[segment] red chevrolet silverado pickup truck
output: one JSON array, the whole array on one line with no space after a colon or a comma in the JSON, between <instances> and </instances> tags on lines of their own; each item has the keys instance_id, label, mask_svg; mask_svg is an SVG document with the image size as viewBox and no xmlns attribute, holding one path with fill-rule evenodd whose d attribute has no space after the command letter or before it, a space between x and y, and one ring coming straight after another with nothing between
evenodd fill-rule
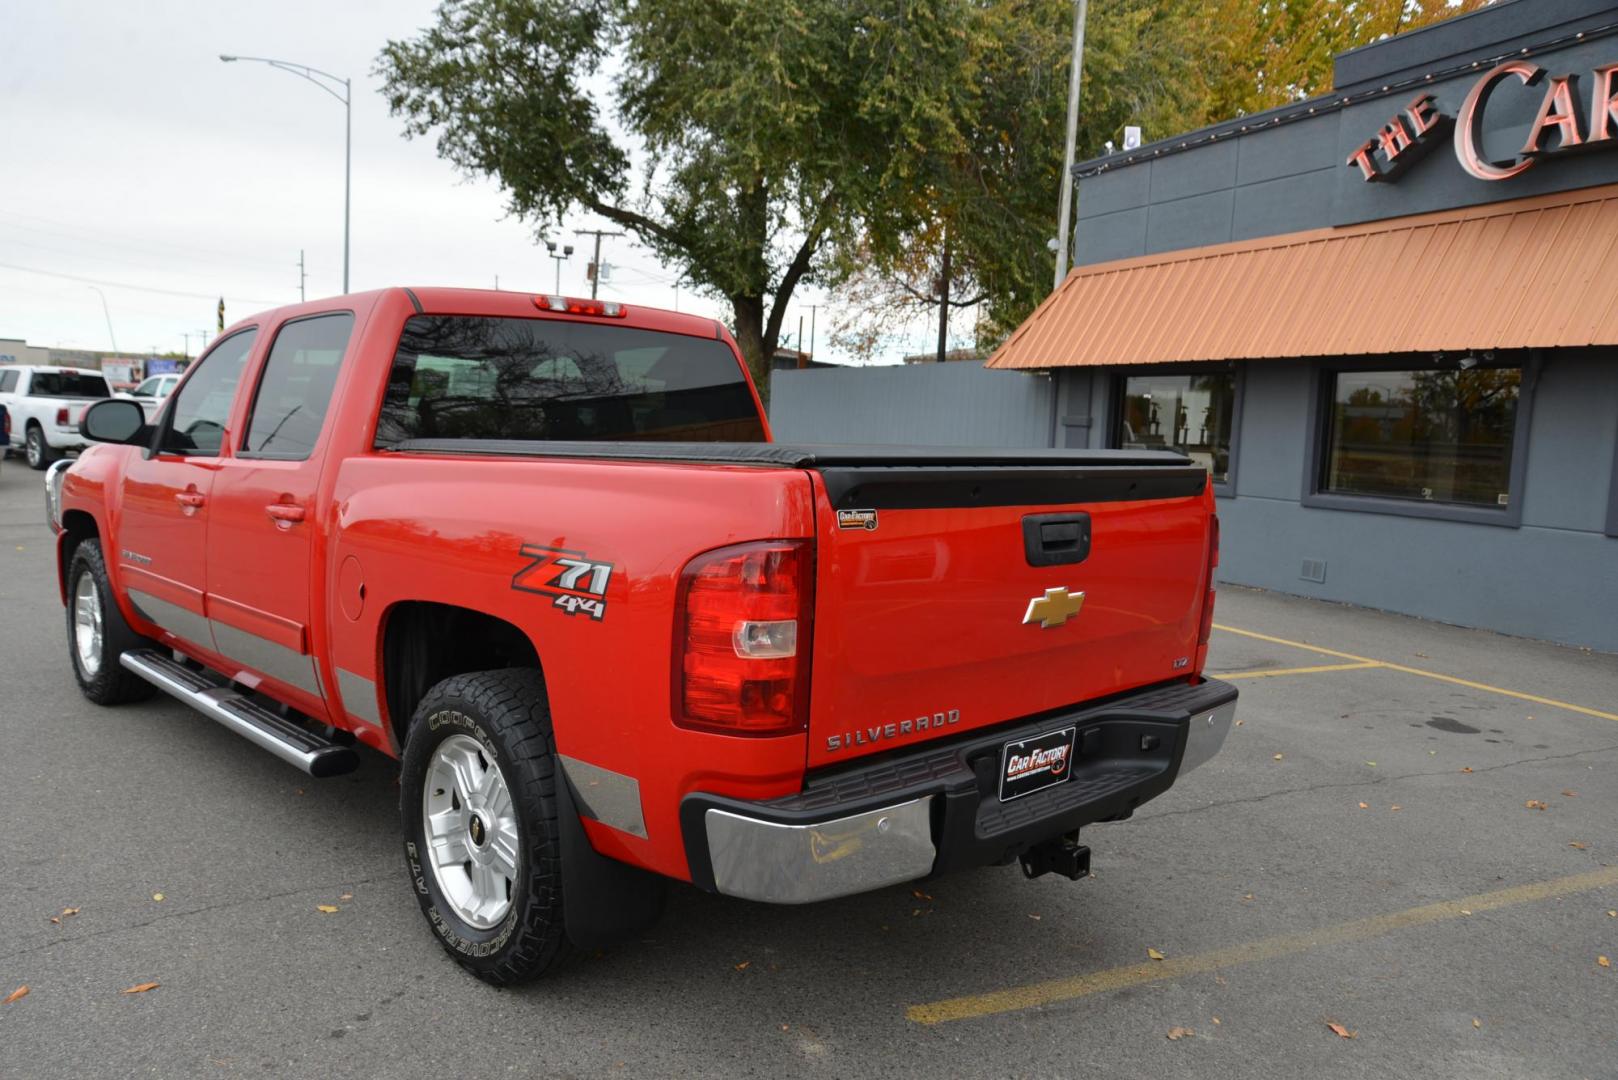
<instances>
[{"instance_id":1,"label":"red chevrolet silverado pickup truck","mask_svg":"<svg viewBox=\"0 0 1618 1080\"><path fill-rule=\"evenodd\" d=\"M1205 471L1175 453L810 446L775 444L732 337L714 320L609 302L472 290L394 288L269 311L235 325L194 364L153 423L133 401L101 401L83 415L87 452L52 467L47 483L72 671L88 699L107 706L164 691L315 777L355 768L358 743L400 760L402 837L410 883L434 932L456 960L484 980L504 984L540 975L568 952L633 935L657 917L668 878L734 897L789 905L858 893L969 866L1020 862L1025 874L1088 875L1082 826L1125 817L1217 751L1233 720L1236 689L1203 677L1219 531Z\"/></svg>"}]
</instances>

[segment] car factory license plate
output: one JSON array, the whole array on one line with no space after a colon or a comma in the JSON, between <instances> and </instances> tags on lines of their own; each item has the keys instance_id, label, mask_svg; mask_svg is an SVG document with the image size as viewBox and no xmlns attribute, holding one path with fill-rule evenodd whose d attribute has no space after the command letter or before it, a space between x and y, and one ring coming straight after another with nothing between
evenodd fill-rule
<instances>
[{"instance_id":1,"label":"car factory license plate","mask_svg":"<svg viewBox=\"0 0 1618 1080\"><path fill-rule=\"evenodd\" d=\"M1076 728L1070 727L1035 737L1006 744L1003 750L1000 789L1000 801L1008 801L1066 781L1071 773Z\"/></svg>"}]
</instances>

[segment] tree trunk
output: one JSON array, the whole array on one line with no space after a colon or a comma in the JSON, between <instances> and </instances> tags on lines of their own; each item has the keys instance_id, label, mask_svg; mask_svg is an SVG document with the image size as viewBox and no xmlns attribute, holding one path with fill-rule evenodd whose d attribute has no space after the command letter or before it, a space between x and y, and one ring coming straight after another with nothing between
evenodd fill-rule
<instances>
[{"instance_id":1,"label":"tree trunk","mask_svg":"<svg viewBox=\"0 0 1618 1080\"><path fill-rule=\"evenodd\" d=\"M770 358L774 354L776 341L766 339L764 323L764 299L756 296L732 296L735 339L761 396L768 403Z\"/></svg>"}]
</instances>

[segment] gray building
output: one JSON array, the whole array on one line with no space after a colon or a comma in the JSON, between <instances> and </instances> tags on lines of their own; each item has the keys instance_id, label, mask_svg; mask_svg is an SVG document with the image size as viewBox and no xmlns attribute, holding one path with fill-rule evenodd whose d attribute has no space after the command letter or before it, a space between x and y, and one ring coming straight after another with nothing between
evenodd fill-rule
<instances>
[{"instance_id":1,"label":"gray building","mask_svg":"<svg viewBox=\"0 0 1618 1080\"><path fill-rule=\"evenodd\" d=\"M1589 0L1504 0L1492 7L1339 55L1333 93L1080 164L1074 272L980 370L808 373L778 375L772 415L779 438L849 438L896 432L895 441L1178 448L1210 467L1222 526L1222 580L1618 652L1618 8ZM915 376L902 389L877 382Z\"/></svg>"}]
</instances>

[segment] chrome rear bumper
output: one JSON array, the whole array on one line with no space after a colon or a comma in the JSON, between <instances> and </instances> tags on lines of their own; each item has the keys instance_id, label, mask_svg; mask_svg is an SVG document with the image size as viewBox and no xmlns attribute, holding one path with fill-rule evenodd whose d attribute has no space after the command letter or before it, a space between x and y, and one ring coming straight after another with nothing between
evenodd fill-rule
<instances>
[{"instance_id":1,"label":"chrome rear bumper","mask_svg":"<svg viewBox=\"0 0 1618 1080\"><path fill-rule=\"evenodd\" d=\"M726 895L770 903L799 904L859 893L923 877L930 872L937 855L931 832L932 795L892 806L819 823L794 825L760 820L719 809L707 809L704 822L716 889Z\"/></svg>"}]
</instances>

